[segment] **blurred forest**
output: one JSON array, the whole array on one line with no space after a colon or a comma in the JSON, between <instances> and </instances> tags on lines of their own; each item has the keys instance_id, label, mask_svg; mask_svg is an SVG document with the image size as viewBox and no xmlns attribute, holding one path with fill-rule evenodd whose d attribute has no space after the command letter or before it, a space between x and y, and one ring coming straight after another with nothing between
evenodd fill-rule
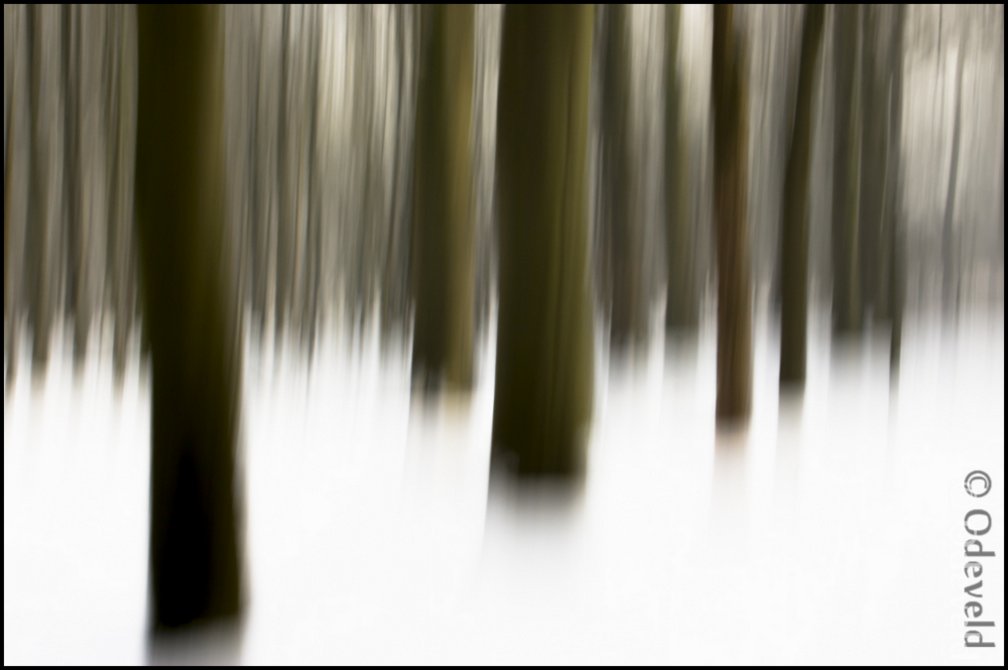
<instances>
[{"instance_id":1,"label":"blurred forest","mask_svg":"<svg viewBox=\"0 0 1008 670\"><path fill-rule=\"evenodd\" d=\"M747 225L756 300L780 295L782 220L798 185L785 184L794 128L808 126L806 169L810 296L814 304L836 302L838 329L862 328L892 315L893 258L904 252L908 308L951 310L965 301L999 299L1003 250L1003 10L998 6L837 7L824 13L821 46L802 48L805 11L801 6L737 9L734 24L746 51ZM409 342L416 313L409 295L426 275L410 273L424 253L413 247L415 234L414 184L427 178L416 142L421 100L421 11L415 6L280 6L222 7L229 250L236 258L238 294L256 337L272 342L281 333L299 340L309 356L321 322L379 320L390 344ZM17 346L29 346L35 366L44 366L57 323L65 323L79 357L91 338L109 333L121 369L132 335L138 334L137 251L133 224L137 78L136 10L129 6L6 6L5 11L5 361L8 377L17 371ZM664 310L670 325L693 327L713 288L713 120L710 94L713 17L709 7L601 6L595 14L588 142L594 294L615 350L647 337L654 314ZM450 62L472 69L458 85L472 93L461 112L468 130L454 126L468 158L451 188L465 190L464 247L472 269L449 283L470 285L472 295L462 295L473 340L485 329L496 280L494 187L502 6L474 6L470 52L445 35ZM799 92L799 69L811 59L805 88Z\"/></svg>"},{"instance_id":2,"label":"blurred forest","mask_svg":"<svg viewBox=\"0 0 1008 670\"><path fill-rule=\"evenodd\" d=\"M717 324L717 419L744 422L751 408L753 310L779 317L782 385L800 388L804 379L808 322L826 314L836 337L855 339L882 332L890 340L890 364L898 365L901 333L923 315L938 313L951 324L967 309L1003 309L1004 227L1004 42L1002 5L568 6L265 5L162 9L117 5L4 5L4 356L7 386L18 374L43 372L54 350L68 345L78 365L99 342L109 342L118 376L132 357L150 356L154 381L155 522L151 550L169 562L182 544L198 541L203 552L183 574L157 576L157 593L185 600L158 614L168 624L238 607L231 484L239 430L241 337L261 352L290 341L308 360L335 323L354 331L378 324L385 351L409 351L417 391L465 395L484 371L475 352L497 323L493 448L496 461L523 474L569 475L583 470L582 446L594 391L596 341L616 363L634 360L655 337L690 340L706 322ZM179 594L194 572L224 595Z\"/></svg>"}]
</instances>

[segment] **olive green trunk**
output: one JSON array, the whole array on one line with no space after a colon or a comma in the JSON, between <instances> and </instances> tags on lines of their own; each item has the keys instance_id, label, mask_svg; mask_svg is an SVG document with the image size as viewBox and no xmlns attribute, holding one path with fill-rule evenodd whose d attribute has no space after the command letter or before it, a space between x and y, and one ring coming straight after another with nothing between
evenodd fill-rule
<instances>
[{"instance_id":1,"label":"olive green trunk","mask_svg":"<svg viewBox=\"0 0 1008 670\"><path fill-rule=\"evenodd\" d=\"M787 162L782 199L784 204L781 237L781 281L782 301L781 322L780 385L800 385L804 383L806 372L809 233L808 224L809 177L812 130L812 106L815 78L818 66L825 11L823 5L806 5L803 24L797 93L791 142Z\"/></svg>"},{"instance_id":2,"label":"olive green trunk","mask_svg":"<svg viewBox=\"0 0 1008 670\"><path fill-rule=\"evenodd\" d=\"M746 66L742 45L736 36L731 6L717 5L714 9L712 92L714 119L714 211L717 270L717 373L716 418L718 423L747 421L751 410L752 364L752 292L748 234L746 222L747 156L748 148Z\"/></svg>"},{"instance_id":3,"label":"olive green trunk","mask_svg":"<svg viewBox=\"0 0 1008 670\"><path fill-rule=\"evenodd\" d=\"M474 9L471 5L432 5L421 8L422 39L416 125L414 211L414 252L415 322L413 348L413 368L415 377L425 378L428 383L444 382L449 389L468 389L472 383L473 355L475 258L473 209L471 199L472 180L471 121L472 117Z\"/></svg>"},{"instance_id":4,"label":"olive green trunk","mask_svg":"<svg viewBox=\"0 0 1008 670\"><path fill-rule=\"evenodd\" d=\"M585 439L593 400L593 323L588 268L588 224L586 206L586 147L588 127L588 99L593 10L590 6L515 6L505 9L502 39L497 147L500 275L498 331L492 445L495 467L505 467L520 475L577 475L583 472Z\"/></svg>"}]
</instances>

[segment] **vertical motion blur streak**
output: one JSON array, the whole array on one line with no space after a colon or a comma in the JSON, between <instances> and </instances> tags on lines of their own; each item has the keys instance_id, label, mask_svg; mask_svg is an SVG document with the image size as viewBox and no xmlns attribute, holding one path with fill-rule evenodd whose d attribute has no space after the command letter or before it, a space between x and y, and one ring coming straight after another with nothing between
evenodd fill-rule
<instances>
[{"instance_id":1,"label":"vertical motion blur streak","mask_svg":"<svg viewBox=\"0 0 1008 670\"><path fill-rule=\"evenodd\" d=\"M1002 5L6 5L4 31L5 661L130 658L150 640L185 639L194 628L255 631L238 643L245 660L459 660L547 652L545 660L604 660L623 651L645 661L724 659L736 651L703 623L717 619L743 651L757 650L779 662L820 661L826 649L855 662L879 650L920 660L947 638L937 596L913 581L949 549L919 529L937 527L947 473L970 459L1003 480L1004 132L1004 10ZM884 583L907 616L887 621L864 607L883 579L851 551L885 545L909 578ZM534 493L543 485L564 495L563 523L537 535L554 511ZM808 617L787 605L811 591L832 602ZM535 562L546 545L566 548L554 575ZM791 572L790 546L824 547ZM880 538L878 518L907 520ZM918 630L925 639L909 650L896 645ZM875 642L851 646L837 629Z\"/></svg>"}]
</instances>

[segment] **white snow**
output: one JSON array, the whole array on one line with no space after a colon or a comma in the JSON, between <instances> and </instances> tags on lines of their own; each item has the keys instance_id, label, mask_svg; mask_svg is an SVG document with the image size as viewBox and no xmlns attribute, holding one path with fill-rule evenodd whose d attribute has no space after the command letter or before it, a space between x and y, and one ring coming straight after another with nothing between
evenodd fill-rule
<instances>
[{"instance_id":1,"label":"white snow","mask_svg":"<svg viewBox=\"0 0 1008 670\"><path fill-rule=\"evenodd\" d=\"M659 337L639 368L613 370L598 350L598 398L583 496L567 503L544 493L520 499L488 487L494 348L483 345L484 374L470 401L444 400L427 407L409 397L408 358L380 352L375 332L366 333L356 354L341 329L329 326L311 369L285 345L275 358L247 345L244 407L249 610L238 648L224 659L244 663L1003 663L1004 443L1003 315L966 315L954 330L932 318L908 323L898 390L890 389L887 336L854 350L831 349L822 316L812 324L808 382L802 403L778 401L776 328L760 312L756 327L753 418L746 434L732 436L714 431L714 329L705 327L697 344L669 352ZM135 350L121 394L114 390L106 341L91 352L81 377L73 377L67 346L60 347L41 384L22 373L4 401L4 663L141 663L148 660L145 644L149 380ZM998 556L984 567L984 619L994 619L995 650L964 649L964 514L977 505L991 512L994 529L982 539ZM975 468L991 474L994 489L981 500L966 496L962 479Z\"/></svg>"}]
</instances>

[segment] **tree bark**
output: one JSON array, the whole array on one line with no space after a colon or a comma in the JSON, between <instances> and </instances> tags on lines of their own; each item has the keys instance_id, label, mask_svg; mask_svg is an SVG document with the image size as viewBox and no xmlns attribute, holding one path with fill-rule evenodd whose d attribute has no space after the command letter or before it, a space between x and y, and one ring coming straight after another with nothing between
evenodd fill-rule
<instances>
[{"instance_id":1,"label":"tree bark","mask_svg":"<svg viewBox=\"0 0 1008 670\"><path fill-rule=\"evenodd\" d=\"M584 439L593 401L594 334L589 280L586 196L586 146L588 126L588 98L593 10L590 6L513 6L505 8L502 38L497 140L497 168L499 195L499 313L492 446L494 466L521 475L576 476L584 472Z\"/></svg>"}]
</instances>

